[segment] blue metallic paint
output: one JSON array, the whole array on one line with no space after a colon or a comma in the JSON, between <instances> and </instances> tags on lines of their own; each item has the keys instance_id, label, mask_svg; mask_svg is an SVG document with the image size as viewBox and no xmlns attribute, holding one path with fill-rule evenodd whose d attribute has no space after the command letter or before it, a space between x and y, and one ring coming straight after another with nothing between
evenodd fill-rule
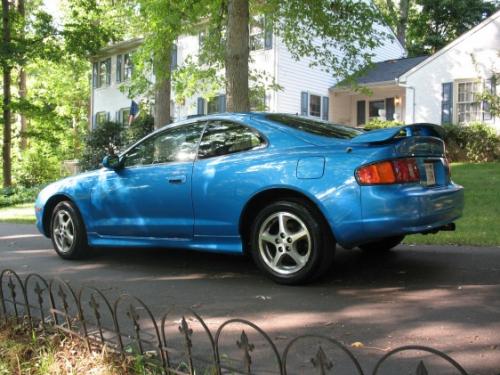
<instances>
[{"instance_id":1,"label":"blue metallic paint","mask_svg":"<svg viewBox=\"0 0 500 375\"><path fill-rule=\"evenodd\" d=\"M171 163L141 167L130 167L119 170L101 169L61 180L46 187L39 195L36 202L37 227L44 235L48 232L43 219L47 203L55 197L63 196L73 201L79 209L87 230L89 244L93 246L144 247L171 247L222 252L241 253L243 248L238 225L247 202L260 193L272 189L287 189L303 195L316 204L329 224L338 243L347 248L383 237L426 231L454 221L460 216L463 208L463 188L450 181L443 166L444 143L435 136L434 125L428 128L419 125L367 133L350 140L333 139L302 132L268 120L263 114L222 114L186 121L171 126L177 126L214 119L224 119L242 123L261 132L268 143L264 148L189 162ZM355 177L355 168L372 162L410 155L417 157L421 174L426 176L421 162L431 159L436 162L437 186L429 187L416 184L377 186L360 186ZM400 131L418 131L416 136L398 139ZM182 181L178 183L169 183L171 179Z\"/></svg>"}]
</instances>

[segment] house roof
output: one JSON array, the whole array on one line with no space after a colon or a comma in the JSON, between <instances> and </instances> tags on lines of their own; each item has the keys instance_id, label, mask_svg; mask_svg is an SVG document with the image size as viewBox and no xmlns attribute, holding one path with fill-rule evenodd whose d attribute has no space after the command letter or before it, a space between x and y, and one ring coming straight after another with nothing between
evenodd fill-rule
<instances>
[{"instance_id":1,"label":"house roof","mask_svg":"<svg viewBox=\"0 0 500 375\"><path fill-rule=\"evenodd\" d=\"M112 44L106 46L97 52L96 55L90 57L90 60L94 60L111 55L121 52L131 50L137 47L143 43L143 38L134 38L128 40L122 41Z\"/></svg>"},{"instance_id":2,"label":"house roof","mask_svg":"<svg viewBox=\"0 0 500 375\"><path fill-rule=\"evenodd\" d=\"M375 63L372 67L368 69L366 73L358 77L355 81L358 85L370 85L378 83L382 83L393 82L403 74L424 61L429 56L420 56L418 57L393 59ZM342 87L344 82L341 82L331 89Z\"/></svg>"},{"instance_id":3,"label":"house roof","mask_svg":"<svg viewBox=\"0 0 500 375\"><path fill-rule=\"evenodd\" d=\"M437 52L430 56L427 60L423 61L404 73L404 77L401 78L404 82L408 76L434 60L459 44L470 36L474 34L479 31L492 22L500 18L500 9L482 22L463 34L459 37L447 45Z\"/></svg>"}]
</instances>

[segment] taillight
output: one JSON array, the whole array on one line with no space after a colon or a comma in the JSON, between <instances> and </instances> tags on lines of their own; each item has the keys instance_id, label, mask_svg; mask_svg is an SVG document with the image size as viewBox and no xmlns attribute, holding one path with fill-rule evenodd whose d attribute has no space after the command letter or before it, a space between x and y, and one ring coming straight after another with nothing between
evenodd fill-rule
<instances>
[{"instance_id":1,"label":"taillight","mask_svg":"<svg viewBox=\"0 0 500 375\"><path fill-rule=\"evenodd\" d=\"M409 159L398 159L390 161L385 161L368 165L357 169L356 174L359 183L362 185L391 184L399 183L420 182L420 176L417 164L415 159L407 158Z\"/></svg>"}]
</instances>

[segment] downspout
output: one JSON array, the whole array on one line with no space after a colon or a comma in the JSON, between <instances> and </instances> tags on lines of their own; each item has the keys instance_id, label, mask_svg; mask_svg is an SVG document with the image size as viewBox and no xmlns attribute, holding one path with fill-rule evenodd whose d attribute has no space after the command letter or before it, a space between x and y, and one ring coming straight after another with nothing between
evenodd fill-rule
<instances>
[{"instance_id":1,"label":"downspout","mask_svg":"<svg viewBox=\"0 0 500 375\"><path fill-rule=\"evenodd\" d=\"M409 85L404 83L401 83L398 76L398 78L395 78L396 84L397 86L412 90L412 123L415 123L415 109L416 105L415 100L415 87Z\"/></svg>"}]
</instances>

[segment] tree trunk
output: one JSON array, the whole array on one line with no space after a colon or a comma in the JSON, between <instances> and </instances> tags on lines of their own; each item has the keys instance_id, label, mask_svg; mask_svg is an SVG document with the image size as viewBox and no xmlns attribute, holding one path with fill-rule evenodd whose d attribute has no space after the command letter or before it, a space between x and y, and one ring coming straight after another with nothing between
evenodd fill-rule
<instances>
[{"instance_id":1,"label":"tree trunk","mask_svg":"<svg viewBox=\"0 0 500 375\"><path fill-rule=\"evenodd\" d=\"M156 71L155 76L156 80L155 97L155 103L154 128L157 129L171 123L170 103L171 99L171 61L172 57L171 54L172 48L165 48L163 52L156 56L155 63Z\"/></svg>"},{"instance_id":2,"label":"tree trunk","mask_svg":"<svg viewBox=\"0 0 500 375\"><path fill-rule=\"evenodd\" d=\"M249 90L248 78L249 74L249 0L228 0L228 18L226 38L225 67L227 112L245 112L250 111Z\"/></svg>"},{"instance_id":3,"label":"tree trunk","mask_svg":"<svg viewBox=\"0 0 500 375\"><path fill-rule=\"evenodd\" d=\"M11 94L11 74L12 68L5 59L2 63L3 75L3 120L4 124L3 131L3 143L2 147L3 169L3 186L6 188L12 186L11 173L11 112L10 108ZM8 51L11 39L10 31L9 8L9 0L2 0L3 31L2 36L2 46L5 51Z\"/></svg>"},{"instance_id":4,"label":"tree trunk","mask_svg":"<svg viewBox=\"0 0 500 375\"><path fill-rule=\"evenodd\" d=\"M28 125L27 120L25 115L21 113L20 116L20 146L21 150L25 150L27 147L27 135ZM22 66L19 72L19 96L21 100L25 100L27 96L27 79L26 72ZM24 23L25 15L25 0L18 0L17 8L19 16L23 19Z\"/></svg>"},{"instance_id":5,"label":"tree trunk","mask_svg":"<svg viewBox=\"0 0 500 375\"><path fill-rule=\"evenodd\" d=\"M399 17L397 25L397 38L403 47L406 48L406 31L408 22L409 8L409 1L411 0L400 0L399 9Z\"/></svg>"}]
</instances>

